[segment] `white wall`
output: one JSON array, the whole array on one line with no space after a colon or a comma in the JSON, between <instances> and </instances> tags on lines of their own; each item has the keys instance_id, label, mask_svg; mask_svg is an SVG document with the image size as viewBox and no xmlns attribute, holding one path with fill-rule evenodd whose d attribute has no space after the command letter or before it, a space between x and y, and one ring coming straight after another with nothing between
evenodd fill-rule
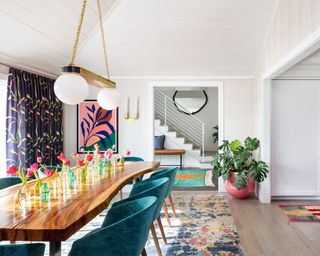
<instances>
[{"instance_id":1,"label":"white wall","mask_svg":"<svg viewBox=\"0 0 320 256\"><path fill-rule=\"evenodd\" d=\"M146 160L153 160L153 118L152 89L149 84L150 80L145 79L116 79L117 85L124 99L119 109L119 147L121 151L128 147L132 149L134 155L140 156ZM242 139L253 135L253 111L254 107L253 103L253 80L246 79L240 80L223 80L224 100L224 134L226 139ZM64 152L68 155L76 151L76 106L65 106L64 115ZM123 119L123 110L125 106L125 100L127 96L132 97L140 96L140 118L133 127L127 121ZM90 99L94 99L99 89L95 89L90 92Z\"/></svg>"}]
</instances>

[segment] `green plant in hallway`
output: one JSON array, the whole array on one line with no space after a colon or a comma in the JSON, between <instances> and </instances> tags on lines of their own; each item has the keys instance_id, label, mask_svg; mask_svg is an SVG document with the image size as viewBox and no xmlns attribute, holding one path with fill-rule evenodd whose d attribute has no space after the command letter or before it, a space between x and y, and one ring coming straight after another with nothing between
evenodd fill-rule
<instances>
[{"instance_id":1,"label":"green plant in hallway","mask_svg":"<svg viewBox=\"0 0 320 256\"><path fill-rule=\"evenodd\" d=\"M214 131L212 135L213 141L213 143L217 143L219 138L218 131L218 126L217 124L214 128L213 126Z\"/></svg>"},{"instance_id":2,"label":"green plant in hallway","mask_svg":"<svg viewBox=\"0 0 320 256\"><path fill-rule=\"evenodd\" d=\"M254 190L255 186L255 182L262 182L267 176L269 172L267 164L265 162L256 160L254 156L256 151L260 145L260 141L256 138L247 137L243 144L238 140L230 141L224 140L221 146L218 147L218 151L216 155L214 155L212 163L213 167L213 170L219 177L222 176L225 182L225 187L228 193L237 198L248 198Z\"/></svg>"}]
</instances>

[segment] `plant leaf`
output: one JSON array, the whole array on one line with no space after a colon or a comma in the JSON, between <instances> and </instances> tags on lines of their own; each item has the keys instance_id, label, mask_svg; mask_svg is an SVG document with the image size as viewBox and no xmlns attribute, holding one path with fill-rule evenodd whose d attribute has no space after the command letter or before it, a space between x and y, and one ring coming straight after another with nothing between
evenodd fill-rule
<instances>
[{"instance_id":1,"label":"plant leaf","mask_svg":"<svg viewBox=\"0 0 320 256\"><path fill-rule=\"evenodd\" d=\"M238 172L240 173L235 173L234 183L235 187L239 190L245 188L247 185L249 181L249 179L245 173L243 172Z\"/></svg>"},{"instance_id":2,"label":"plant leaf","mask_svg":"<svg viewBox=\"0 0 320 256\"><path fill-rule=\"evenodd\" d=\"M230 147L232 152L236 152L241 146L241 142L239 140L235 140L230 143Z\"/></svg>"},{"instance_id":3,"label":"plant leaf","mask_svg":"<svg viewBox=\"0 0 320 256\"><path fill-rule=\"evenodd\" d=\"M84 123L82 120L81 125L81 129L83 137L85 137L85 132Z\"/></svg>"}]
</instances>

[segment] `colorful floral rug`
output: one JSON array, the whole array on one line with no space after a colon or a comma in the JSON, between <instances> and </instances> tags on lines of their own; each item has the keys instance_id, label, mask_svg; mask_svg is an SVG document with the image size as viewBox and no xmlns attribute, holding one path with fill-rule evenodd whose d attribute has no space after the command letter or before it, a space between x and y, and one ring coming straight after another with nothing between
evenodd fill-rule
<instances>
[{"instance_id":1,"label":"colorful floral rug","mask_svg":"<svg viewBox=\"0 0 320 256\"><path fill-rule=\"evenodd\" d=\"M156 228L163 256L175 256L173 255L186 256L192 255L201 256L208 256L212 255L223 256L227 256L244 255L242 251L238 234L235 228L232 215L224 194L210 193L210 195L173 195L173 199L175 204L177 215L177 219L173 218L172 212L170 212L172 223L172 228L168 227L165 217L161 215L168 243L167 245L164 244L157 225ZM72 244L72 242L93 230L100 227L106 214L106 210L85 226L68 240L62 243L62 256L67 256ZM157 256L156 248L154 246L153 240L151 234L146 245L147 256ZM46 243L46 251L45 255L49 256L49 250L48 243Z\"/></svg>"},{"instance_id":2,"label":"colorful floral rug","mask_svg":"<svg viewBox=\"0 0 320 256\"><path fill-rule=\"evenodd\" d=\"M212 181L212 170L207 170L195 169L193 170L178 170L176 176L174 184L175 187L195 187L206 186L210 186L214 187L215 185Z\"/></svg>"},{"instance_id":3,"label":"colorful floral rug","mask_svg":"<svg viewBox=\"0 0 320 256\"><path fill-rule=\"evenodd\" d=\"M320 222L320 205L279 205L279 206L282 210L284 214L290 222Z\"/></svg>"}]
</instances>

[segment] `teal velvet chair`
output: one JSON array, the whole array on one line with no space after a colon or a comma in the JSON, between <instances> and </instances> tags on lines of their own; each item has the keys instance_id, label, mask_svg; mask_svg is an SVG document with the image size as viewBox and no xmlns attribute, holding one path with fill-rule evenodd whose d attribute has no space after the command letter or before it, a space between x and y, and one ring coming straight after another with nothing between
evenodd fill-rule
<instances>
[{"instance_id":1,"label":"teal velvet chair","mask_svg":"<svg viewBox=\"0 0 320 256\"><path fill-rule=\"evenodd\" d=\"M137 183L133 188L128 198L113 204L113 207L115 207L129 201L139 198L147 196L156 196L158 199L157 204L154 215L153 221L157 220L159 225L162 236L165 243L167 243L160 217L160 213L163 202L165 198L169 182L169 178L159 178L161 179L148 180ZM158 255L162 255L159 243L156 232L152 221L152 223L150 227L152 235L154 240Z\"/></svg>"},{"instance_id":2,"label":"teal velvet chair","mask_svg":"<svg viewBox=\"0 0 320 256\"><path fill-rule=\"evenodd\" d=\"M142 158L138 157L131 156L131 158L129 155L128 157L124 157L124 161L140 162L144 161Z\"/></svg>"},{"instance_id":3,"label":"teal velvet chair","mask_svg":"<svg viewBox=\"0 0 320 256\"><path fill-rule=\"evenodd\" d=\"M56 170L54 169L58 168L58 172L61 172L62 168L59 166L48 165L47 164L46 169L52 170ZM44 172L44 170L41 166L38 171L40 178L42 178L46 176Z\"/></svg>"},{"instance_id":4,"label":"teal velvet chair","mask_svg":"<svg viewBox=\"0 0 320 256\"><path fill-rule=\"evenodd\" d=\"M142 158L133 156L127 156L129 157L124 157L124 161L127 162L143 162L144 160ZM143 179L143 175L141 176L137 178L136 177L136 182L138 182L142 180ZM120 198L122 201L123 197L122 190L120 190ZM133 182L131 181L129 182L127 183L129 184L133 184Z\"/></svg>"},{"instance_id":5,"label":"teal velvet chair","mask_svg":"<svg viewBox=\"0 0 320 256\"><path fill-rule=\"evenodd\" d=\"M45 244L39 243L34 243L32 244L22 244L4 245L0 245L0 255L3 256L43 256L44 254L45 248Z\"/></svg>"},{"instance_id":6,"label":"teal velvet chair","mask_svg":"<svg viewBox=\"0 0 320 256\"><path fill-rule=\"evenodd\" d=\"M165 177L169 178L169 182L167 191L166 196L169 200L170 205L172 209L174 218L177 218L173 200L171 194L174 184L175 178L177 171L177 167L172 167L166 169L157 171L153 173L149 179L156 179ZM167 207L166 202L164 199L163 208L164 212L168 223L171 228L171 223Z\"/></svg>"},{"instance_id":7,"label":"teal velvet chair","mask_svg":"<svg viewBox=\"0 0 320 256\"><path fill-rule=\"evenodd\" d=\"M69 256L123 256L127 255L134 256L139 256L143 250L148 237L150 226L153 220L155 209L157 205L157 197L153 196L149 196L125 202L117 206L113 207L109 210L101 228L95 230L74 242L71 249Z\"/></svg>"},{"instance_id":8,"label":"teal velvet chair","mask_svg":"<svg viewBox=\"0 0 320 256\"><path fill-rule=\"evenodd\" d=\"M21 182L21 181L19 177L3 177L5 178L0 178L0 190L14 185L22 183Z\"/></svg>"}]
</instances>

